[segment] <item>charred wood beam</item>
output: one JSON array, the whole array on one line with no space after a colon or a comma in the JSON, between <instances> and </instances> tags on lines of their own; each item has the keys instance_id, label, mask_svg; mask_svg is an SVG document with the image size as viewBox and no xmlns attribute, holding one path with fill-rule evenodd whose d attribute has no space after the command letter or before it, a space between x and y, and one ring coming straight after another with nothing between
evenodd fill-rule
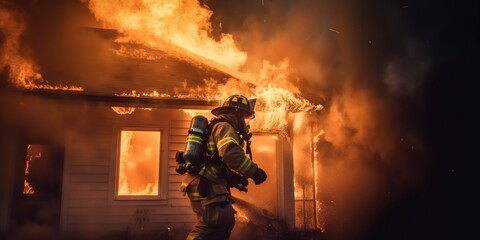
<instances>
[{"instance_id":1,"label":"charred wood beam","mask_svg":"<svg viewBox=\"0 0 480 240\"><path fill-rule=\"evenodd\" d=\"M134 96L127 96L105 95L87 93L80 91L54 90L38 90L23 90L22 93L27 96L35 96L50 100L68 103L69 104L82 104L86 103L93 104L100 104L108 106L123 107L152 108L178 108L201 109L210 109L214 107L219 106L220 102L216 100L212 100L191 98L160 97L150 97L142 96L138 97Z\"/></svg>"}]
</instances>

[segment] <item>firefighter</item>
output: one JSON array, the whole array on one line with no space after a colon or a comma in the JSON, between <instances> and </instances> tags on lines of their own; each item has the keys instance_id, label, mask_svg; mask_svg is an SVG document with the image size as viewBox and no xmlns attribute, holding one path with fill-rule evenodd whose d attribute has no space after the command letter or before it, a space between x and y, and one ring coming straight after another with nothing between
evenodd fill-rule
<instances>
[{"instance_id":1,"label":"firefighter","mask_svg":"<svg viewBox=\"0 0 480 240\"><path fill-rule=\"evenodd\" d=\"M225 100L222 106L216 108L211 111L215 118L211 122L217 121L209 131L206 149L207 157L205 163L198 173L189 173L182 183L181 190L188 195L193 210L197 216L197 221L186 240L200 239L205 240L225 240L229 238L235 224L235 211L232 206L233 202L230 191L231 187L242 185L239 189L246 191L245 187L248 183L248 179L252 179L256 185L263 183L268 176L246 153L244 149L245 142L251 137L245 119L254 119L254 103L241 95L232 95Z\"/></svg>"}]
</instances>

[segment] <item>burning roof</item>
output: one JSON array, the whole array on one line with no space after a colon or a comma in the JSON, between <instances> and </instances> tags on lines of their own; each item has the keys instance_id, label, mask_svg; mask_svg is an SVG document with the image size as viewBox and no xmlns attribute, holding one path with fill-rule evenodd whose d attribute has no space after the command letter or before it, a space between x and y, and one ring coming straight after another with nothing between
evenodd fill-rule
<instances>
[{"instance_id":1,"label":"burning roof","mask_svg":"<svg viewBox=\"0 0 480 240\"><path fill-rule=\"evenodd\" d=\"M95 16L97 23L101 23L103 27L81 26L68 22L61 24L49 21L37 29L29 29L28 33L36 37L30 43L35 52L35 61L28 52L22 51L22 30L14 30L25 23L21 14L5 6L6 19L3 30L9 44L4 45L3 51L8 53L3 59L2 64L10 69L8 76L10 85L22 89L42 89L43 95L54 89L53 94L58 94L57 90L78 91L74 96L88 95L88 99L95 99L95 95L151 98L202 99L208 101L202 105L216 104L230 95L239 93L258 100L256 109L263 129L274 129L285 131L288 124L286 114L293 112L301 112L322 109L321 105L313 104L301 96L301 91L293 84L288 57L276 65L264 60L258 72L241 69L247 58L247 53L238 49L232 36L228 34L221 34L215 38L212 34L209 19L212 13L209 9L195 1L163 3L147 2L114 4L97 1L88 1L89 17Z\"/></svg>"}]
</instances>

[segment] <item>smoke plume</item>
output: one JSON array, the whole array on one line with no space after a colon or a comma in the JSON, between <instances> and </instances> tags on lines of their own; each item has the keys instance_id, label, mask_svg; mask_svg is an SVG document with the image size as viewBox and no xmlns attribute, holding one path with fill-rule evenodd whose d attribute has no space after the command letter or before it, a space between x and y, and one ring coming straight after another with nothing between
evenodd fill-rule
<instances>
[{"instance_id":1,"label":"smoke plume","mask_svg":"<svg viewBox=\"0 0 480 240\"><path fill-rule=\"evenodd\" d=\"M452 50L444 50L440 55L437 51L447 40L439 40L442 35L434 23L451 5L443 1L435 7L423 2L400 1L396 2L372 1L256 1L205 1L214 9L213 22L217 22L220 29L231 32L242 48L249 53L244 69L255 69L266 59L275 64L288 57L294 76L291 80L300 90L303 96L313 102L322 104L326 108L317 116L312 116L309 121L315 126L317 138L315 143L317 167L316 185L320 204L320 223L325 235L335 239L395 239L401 236L420 239L424 236L440 236L433 226L447 224L431 217L441 215L440 210L430 203L437 201L445 202L436 185L443 181L437 173L443 170L445 158L433 158L440 155L430 133L438 125L430 125L427 119L433 120L433 110L428 109L439 104L430 100L434 75ZM452 30L456 24L446 20L441 22L446 28ZM304 132L297 132L301 136L308 136L310 129L303 126ZM450 36L451 45L458 44ZM452 32L464 32L462 28ZM445 79L437 76L437 81ZM437 87L436 91L445 91Z\"/></svg>"}]
</instances>

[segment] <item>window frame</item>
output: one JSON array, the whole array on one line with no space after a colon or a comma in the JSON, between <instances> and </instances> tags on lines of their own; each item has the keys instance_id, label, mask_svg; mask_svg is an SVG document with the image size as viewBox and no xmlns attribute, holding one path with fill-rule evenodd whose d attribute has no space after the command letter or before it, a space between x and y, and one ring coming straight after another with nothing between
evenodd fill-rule
<instances>
[{"instance_id":1,"label":"window frame","mask_svg":"<svg viewBox=\"0 0 480 240\"><path fill-rule=\"evenodd\" d=\"M169 137L168 128L169 130L168 124L153 125L137 123L136 124L126 123L120 123L113 127L113 144L112 151L113 151L110 170L109 199L109 203L114 205L119 204L137 204L141 203L150 204L158 204L163 205L167 204L168 194L168 170L169 166L168 151L168 135ZM121 131L153 131L160 132L160 150L158 188L158 195L130 196L118 196L118 190L119 170L121 135Z\"/></svg>"}]
</instances>

